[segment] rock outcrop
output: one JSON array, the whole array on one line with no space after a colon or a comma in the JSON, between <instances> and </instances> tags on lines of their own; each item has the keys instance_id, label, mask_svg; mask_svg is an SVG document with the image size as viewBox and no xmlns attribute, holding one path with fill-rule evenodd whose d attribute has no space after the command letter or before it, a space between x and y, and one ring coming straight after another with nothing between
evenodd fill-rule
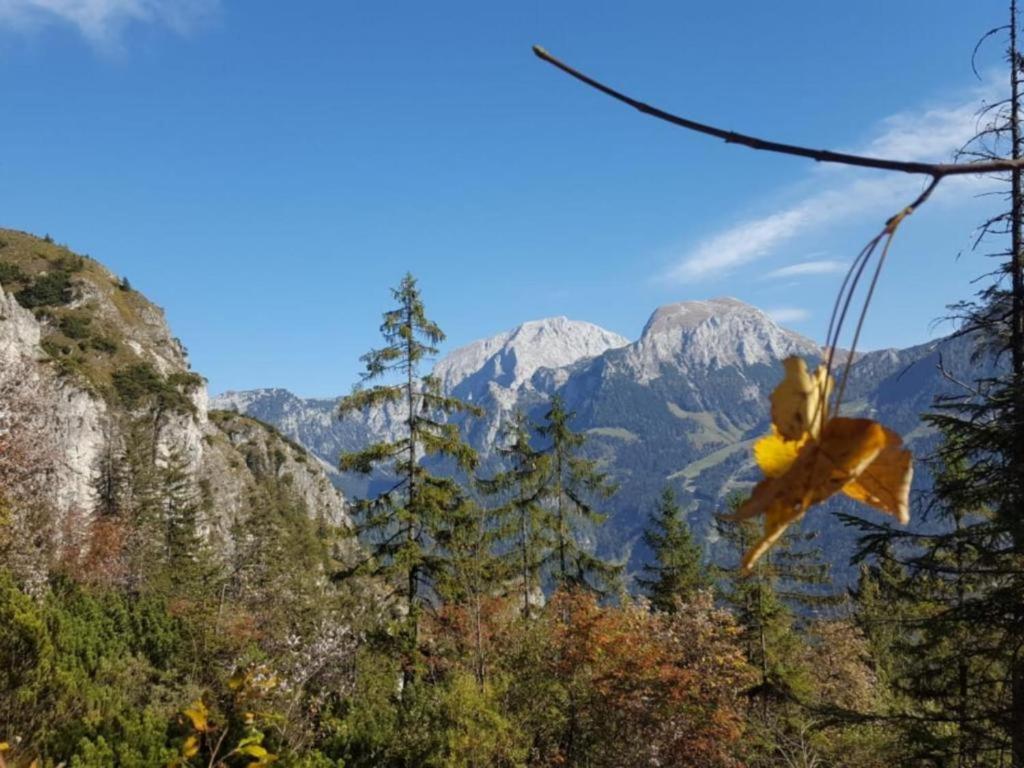
<instances>
[{"instance_id":1,"label":"rock outcrop","mask_svg":"<svg viewBox=\"0 0 1024 768\"><path fill-rule=\"evenodd\" d=\"M205 382L190 369L183 345L172 335L160 310L98 263L51 242L10 230L0 230L0 391L14 387L36 400L45 416L45 430L55 453L49 490L60 515L87 519L96 507L98 480L105 457L121 452L130 437L131 426L144 421L150 431L156 463L181 462L195 488L204 495L205 529L218 532L220 541L230 542L230 532L247 510L247 498L255 484L268 478L286 479L311 514L336 526L351 526L343 495L333 486L321 461L274 429L251 418L209 411Z\"/></svg>"}]
</instances>

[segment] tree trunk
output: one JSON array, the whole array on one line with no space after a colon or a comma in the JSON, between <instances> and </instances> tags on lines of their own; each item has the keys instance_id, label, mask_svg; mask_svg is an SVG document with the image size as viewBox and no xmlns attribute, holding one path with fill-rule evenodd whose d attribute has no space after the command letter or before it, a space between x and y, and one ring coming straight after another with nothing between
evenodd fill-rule
<instances>
[{"instance_id":1,"label":"tree trunk","mask_svg":"<svg viewBox=\"0 0 1024 768\"><path fill-rule=\"evenodd\" d=\"M1011 249L1010 260L1011 282L1011 350L1014 436L1011 477L1013 486L1007 500L1010 507L1007 511L1012 517L1012 527L1017 553L1024 552L1024 511L1021 504L1021 493L1024 488L1024 432L1021 421L1024 410L1024 273L1022 269L1022 221L1024 217L1024 200L1022 196L1022 178L1020 169L1011 172ZM1012 763L1015 768L1024 768L1024 658L1015 650L1011 663L1011 700L1009 728L1012 741ZM1011 155L1014 160L1021 157L1019 73L1020 67L1017 40L1017 0L1011 0L1010 17L1010 49L1011 97L1010 101Z\"/></svg>"},{"instance_id":2,"label":"tree trunk","mask_svg":"<svg viewBox=\"0 0 1024 768\"><path fill-rule=\"evenodd\" d=\"M406 338L406 389L409 431L409 465L407 477L408 494L407 499L407 513L409 517L407 537L410 544L414 544L418 535L416 528L417 519L416 474L416 443L417 434L415 412L413 342L413 324L411 304L406 311L406 327L408 331ZM407 592L409 631L412 657L409 664L413 664L419 641L419 617L416 603L418 591L419 567L416 562L409 566ZM416 676L411 666L405 672L405 684L411 684Z\"/></svg>"}]
</instances>

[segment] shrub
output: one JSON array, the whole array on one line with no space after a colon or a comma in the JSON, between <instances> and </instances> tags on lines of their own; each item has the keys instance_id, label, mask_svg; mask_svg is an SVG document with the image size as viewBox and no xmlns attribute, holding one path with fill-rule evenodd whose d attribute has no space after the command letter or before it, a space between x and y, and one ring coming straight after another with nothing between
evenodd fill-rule
<instances>
[{"instance_id":1,"label":"shrub","mask_svg":"<svg viewBox=\"0 0 1024 768\"><path fill-rule=\"evenodd\" d=\"M57 270L52 272L41 275L16 294L16 299L23 307L32 308L67 304L72 298L72 287L70 275L67 271Z\"/></svg>"},{"instance_id":2,"label":"shrub","mask_svg":"<svg viewBox=\"0 0 1024 768\"><path fill-rule=\"evenodd\" d=\"M147 402L158 407L183 412L194 412L195 406L187 395L203 382L197 374L189 372L173 373L165 379L149 363L139 363L113 372L112 380L114 389L121 401L129 408L135 408Z\"/></svg>"},{"instance_id":3,"label":"shrub","mask_svg":"<svg viewBox=\"0 0 1024 768\"><path fill-rule=\"evenodd\" d=\"M15 264L0 262L0 285L24 284L29 282L29 277L20 267Z\"/></svg>"},{"instance_id":4,"label":"shrub","mask_svg":"<svg viewBox=\"0 0 1024 768\"><path fill-rule=\"evenodd\" d=\"M112 378L114 387L119 397L127 406L132 407L136 406L146 397L160 394L167 386L165 381L153 367L147 363L139 363L114 372Z\"/></svg>"},{"instance_id":5,"label":"shrub","mask_svg":"<svg viewBox=\"0 0 1024 768\"><path fill-rule=\"evenodd\" d=\"M66 254L57 258L54 263L58 271L70 273L78 272L83 270L85 266L85 259L80 256L72 254Z\"/></svg>"},{"instance_id":6,"label":"shrub","mask_svg":"<svg viewBox=\"0 0 1024 768\"><path fill-rule=\"evenodd\" d=\"M41 346L48 355L53 358L59 358L70 354L72 350L71 347L52 338L42 339Z\"/></svg>"},{"instance_id":7,"label":"shrub","mask_svg":"<svg viewBox=\"0 0 1024 768\"><path fill-rule=\"evenodd\" d=\"M89 340L88 344L92 349L109 354L115 354L119 348L116 342L106 337L100 336L92 336Z\"/></svg>"},{"instance_id":8,"label":"shrub","mask_svg":"<svg viewBox=\"0 0 1024 768\"><path fill-rule=\"evenodd\" d=\"M81 340L88 338L90 334L90 330L91 318L83 315L71 314L61 318L59 325L61 332L70 339Z\"/></svg>"}]
</instances>

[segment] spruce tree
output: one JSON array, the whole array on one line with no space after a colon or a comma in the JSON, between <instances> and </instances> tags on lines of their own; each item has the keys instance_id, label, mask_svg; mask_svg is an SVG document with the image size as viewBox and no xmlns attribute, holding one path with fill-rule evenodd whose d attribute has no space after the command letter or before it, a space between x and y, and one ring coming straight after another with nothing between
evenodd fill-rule
<instances>
[{"instance_id":1,"label":"spruce tree","mask_svg":"<svg viewBox=\"0 0 1024 768\"><path fill-rule=\"evenodd\" d=\"M992 280L974 301L959 305L954 311L961 323L959 332L977 341L978 356L1004 363L991 373L977 376L952 397L939 399L939 411L931 420L947 435L955 434L956 440L943 442L939 457L950 467L963 458L963 485L970 497L968 507L990 509L992 517L970 536L979 542L978 558L970 570L984 582L984 591L968 601L974 633L990 636L994 650L1007 670L1005 678L976 689L975 696L987 704L997 730L1006 739L1014 768L1024 768L1024 527L1024 172L1019 166L1004 176L1008 207L982 224L977 243L996 240L995 251L984 255L999 258ZM1006 30L1009 92L986 107L979 132L961 153L969 162L999 155L1018 160L1024 158L1021 81L1024 63L1018 40L1020 25L1017 0L1011 0L1008 24L984 35Z\"/></svg>"},{"instance_id":2,"label":"spruce tree","mask_svg":"<svg viewBox=\"0 0 1024 768\"><path fill-rule=\"evenodd\" d=\"M517 411L504 429L504 443L497 450L509 467L492 478L479 480L479 485L485 494L502 496L507 500L494 513L504 534L509 570L517 575L522 593L522 610L524 617L529 618L535 596L542 588L542 570L556 551L554 517L545 502L549 499L551 487L549 483L550 456L534 447L530 441L535 428L522 411Z\"/></svg>"},{"instance_id":3,"label":"spruce tree","mask_svg":"<svg viewBox=\"0 0 1024 768\"><path fill-rule=\"evenodd\" d=\"M935 671L915 674L916 663L909 665L902 683L917 710L901 713L904 718L918 717L920 740L953 764L984 764L982 755L1008 754L1013 768L1024 768L1024 442L1024 171L1018 167L1002 176L1008 205L980 225L975 247L985 244L985 255L999 260L976 299L952 307L958 335L973 347L971 376L964 382L939 363L951 386L950 393L939 397L927 421L941 433L940 445L932 458L940 468L933 494L939 510L937 528L917 536L852 518L847 521L861 528L863 556L878 557L887 551L906 567L913 587L907 598L916 611L907 627L908 652L919 654L920 664ZM972 162L1004 157L1024 159L1021 82L1024 62L1018 43L1019 23L1016 0L1011 1L1008 23L985 34L982 41L1004 32L1008 35L1009 93L985 106L979 118L979 131L960 153L960 159ZM957 736L938 743L930 738L940 728ZM965 698L956 691L970 690L971 714L963 714Z\"/></svg>"},{"instance_id":4,"label":"spruce tree","mask_svg":"<svg viewBox=\"0 0 1024 768\"><path fill-rule=\"evenodd\" d=\"M162 478L154 453L154 428L150 419L143 417L127 420L123 430L123 444L117 460L121 464L124 480L121 495L127 526L125 549L129 585L138 590L152 576L157 565L163 561L165 538L162 509Z\"/></svg>"},{"instance_id":5,"label":"spruce tree","mask_svg":"<svg viewBox=\"0 0 1024 768\"><path fill-rule=\"evenodd\" d=\"M487 641L485 627L485 604L498 594L509 573L506 561L495 554L495 548L504 533L493 516L472 500L460 493L443 518L436 537L443 556L443 565L438 572L436 590L442 599L457 611L464 611L468 621L469 643L473 674L478 684L482 689L486 676Z\"/></svg>"},{"instance_id":6,"label":"spruce tree","mask_svg":"<svg viewBox=\"0 0 1024 768\"><path fill-rule=\"evenodd\" d=\"M212 584L217 568L202 529L202 509L201 500L190 468L183 452L175 447L159 466L159 510L163 533L163 549L161 563L161 582L176 595L186 595L198 598L208 597L213 593Z\"/></svg>"},{"instance_id":7,"label":"spruce tree","mask_svg":"<svg viewBox=\"0 0 1024 768\"><path fill-rule=\"evenodd\" d=\"M586 437L569 426L576 415L567 409L561 396L555 395L537 433L548 442L545 452L550 463L550 491L554 508L555 537L553 557L556 575L560 584L583 587L606 594L613 591L622 568L598 558L584 546L581 539L587 527L593 528L604 523L607 517L593 506L595 500L608 499L617 488L597 466L597 462L582 455Z\"/></svg>"},{"instance_id":8,"label":"spruce tree","mask_svg":"<svg viewBox=\"0 0 1024 768\"><path fill-rule=\"evenodd\" d=\"M376 497L358 502L360 532L368 539L373 557L370 571L396 581L407 611L407 650L414 651L419 641L420 611L444 562L435 540L461 496L460 488L453 478L432 473L423 463L426 458L447 458L458 470L472 471L477 465L477 454L463 441L458 425L448 419L458 413L479 413L476 408L443 393L437 380L420 372L424 363L438 352L437 345L446 338L440 327L428 318L415 278L408 273L391 293L397 305L384 313L380 330L385 345L361 356L365 367L361 384L339 403L340 417L373 408L398 407L405 411L404 430L396 437L341 456L339 464L341 471L367 473L379 468L393 472L397 478L390 488Z\"/></svg>"},{"instance_id":9,"label":"spruce tree","mask_svg":"<svg viewBox=\"0 0 1024 768\"><path fill-rule=\"evenodd\" d=\"M732 609L741 629L741 639L748 659L758 672L758 682L751 693L762 702L762 713L774 702L803 697L809 690L811 683L808 671L802 663L804 642L798 630L798 615L787 598L800 591L792 588L786 590L782 584L785 571L785 556L792 545L790 539L794 534L788 532L755 566L749 574L741 574L736 566L742 554L759 538L758 522L719 520L719 532L728 552L728 562L718 568L718 592Z\"/></svg>"},{"instance_id":10,"label":"spruce tree","mask_svg":"<svg viewBox=\"0 0 1024 768\"><path fill-rule=\"evenodd\" d=\"M687 602L700 589L707 586L708 581L702 567L700 547L694 541L672 487L666 487L663 491L656 510L643 534L643 540L652 553L653 561L644 567L645 576L637 578L638 584L646 590L654 608L664 612L674 612L679 601Z\"/></svg>"},{"instance_id":11,"label":"spruce tree","mask_svg":"<svg viewBox=\"0 0 1024 768\"><path fill-rule=\"evenodd\" d=\"M117 450L113 440L108 440L96 464L96 473L93 484L96 501L94 509L96 516L103 518L120 518L125 511L127 487L129 479L123 455Z\"/></svg>"},{"instance_id":12,"label":"spruce tree","mask_svg":"<svg viewBox=\"0 0 1024 768\"><path fill-rule=\"evenodd\" d=\"M961 433L952 431L944 436L944 449L932 463L936 503L930 504L928 528L915 532L852 517L845 520L861 530L859 558L867 560L856 596L858 621L872 645L892 694L888 716L899 732L911 758L943 765L982 766L999 764L995 756L1010 745L1002 719L1012 706L1012 690L1005 682L1012 672L1012 661L1000 643L1000 633L989 626L992 616L985 620L992 593L1004 587L987 566L991 553L1005 547L1007 540L997 520L983 507L977 507L969 469L962 456L954 460Z\"/></svg>"}]
</instances>

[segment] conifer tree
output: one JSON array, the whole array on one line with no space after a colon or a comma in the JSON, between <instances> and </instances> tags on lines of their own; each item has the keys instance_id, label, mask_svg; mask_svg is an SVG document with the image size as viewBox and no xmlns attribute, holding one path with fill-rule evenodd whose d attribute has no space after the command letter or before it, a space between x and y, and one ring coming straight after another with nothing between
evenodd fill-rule
<instances>
[{"instance_id":1,"label":"conifer tree","mask_svg":"<svg viewBox=\"0 0 1024 768\"><path fill-rule=\"evenodd\" d=\"M447 418L458 413L478 413L478 409L443 393L437 380L420 372L424 362L438 352L437 345L446 338L440 327L428 317L414 276L407 273L397 288L391 291L397 306L385 312L380 330L385 345L361 356L365 367L361 385L339 403L340 417L372 408L397 407L405 411L404 431L392 441L376 443L340 458L341 471L369 473L380 467L397 475L395 484L377 497L359 502L361 532L372 541L373 571L397 582L408 612L408 644L413 651L418 644L420 608L442 564L435 537L460 497L459 485L451 478L434 474L422 464L426 458L448 458L461 471L472 471L477 465L477 454L463 440L458 426Z\"/></svg>"},{"instance_id":2,"label":"conifer tree","mask_svg":"<svg viewBox=\"0 0 1024 768\"><path fill-rule=\"evenodd\" d=\"M580 539L585 526L600 526L607 517L593 506L593 500L608 499L615 491L615 486L597 466L597 462L582 455L581 450L585 443L585 436L573 430L570 425L576 413L568 411L561 396L556 395L552 399L543 423L538 429L540 436L549 442L545 452L550 463L550 489L555 515L555 549L553 556L556 575L561 584L585 587L606 594L612 591L622 568L599 558L586 549Z\"/></svg>"},{"instance_id":3,"label":"conifer tree","mask_svg":"<svg viewBox=\"0 0 1024 768\"><path fill-rule=\"evenodd\" d=\"M753 692L762 703L762 710L766 711L770 702L803 696L810 688L809 674L801 662L803 643L797 628L798 618L787 598L798 590L782 588L782 576L785 571L784 560L793 534L787 532L767 556L761 559L748 575L741 574L731 561L718 569L719 576L718 589L725 601L732 609L742 631L741 638L748 659L758 672L759 681ZM719 532L727 546L730 560L738 562L740 557L759 537L756 522L719 520Z\"/></svg>"},{"instance_id":4,"label":"conifer tree","mask_svg":"<svg viewBox=\"0 0 1024 768\"><path fill-rule=\"evenodd\" d=\"M1010 745L1002 719L1012 706L1012 690L1005 682L1013 667L999 641L1001 633L990 626L991 617L983 621L992 592L1003 587L988 569L991 553L1005 547L1006 539L999 524L986 509L977 507L969 469L956 448L961 433L947 432L940 457L932 461L937 502L929 510L932 520L926 531L911 532L853 517L844 519L861 530L859 558L873 560L864 570L857 594L858 621L871 642L893 694L889 715L913 759L946 765L981 766L999 763L993 757Z\"/></svg>"},{"instance_id":5,"label":"conifer tree","mask_svg":"<svg viewBox=\"0 0 1024 768\"><path fill-rule=\"evenodd\" d=\"M895 558L906 570L908 585L905 603L911 610L899 647L914 656L897 653L906 665L896 677L917 710L909 706L900 716L916 729L915 745L949 764L974 765L1002 752L1014 768L1024 768L1024 575L1024 172L1019 166L1002 175L1008 205L980 225L975 247L995 242L985 255L999 260L976 299L952 307L958 335L973 346L972 375L964 382L941 366L953 390L935 401L936 412L926 418L942 437L933 459L938 465L934 494L939 512L937 529L913 536L851 517L846 521L861 528L863 555ZM985 34L982 41L1006 32L1009 89L1005 97L988 102L979 116L979 132L960 150L960 159L972 162L1007 157L1018 161L1024 158L1021 81L1024 65L1018 41L1020 26L1016 0L1011 0L1008 23Z\"/></svg>"},{"instance_id":6,"label":"conifer tree","mask_svg":"<svg viewBox=\"0 0 1024 768\"><path fill-rule=\"evenodd\" d=\"M989 374L984 367L952 397L941 398L932 421L947 436L955 433L956 439L942 443L939 457L950 467L963 458L961 485L970 497L968 507L990 509L991 519L971 525L970 537L978 543L977 561L970 570L984 582L983 592L970 598L970 620L974 632L988 637L1006 671L1005 679L994 679L974 692L977 700L988 704L997 730L1007 738L1013 768L1024 768L1024 535L1024 172L1019 166L1003 176L1008 207L982 223L977 243L996 241L995 251L984 255L1000 259L996 267L985 275L996 277L982 289L976 301L963 303L953 309L962 333L975 341L979 357L1003 363ZM1006 31L1009 93L987 105L979 121L979 131L960 153L968 162L1002 156L1018 160L1024 158L1021 82L1024 62L1019 43L1020 23L1017 0L1011 0L1008 23L987 33L982 39Z\"/></svg>"},{"instance_id":7,"label":"conifer tree","mask_svg":"<svg viewBox=\"0 0 1024 768\"><path fill-rule=\"evenodd\" d=\"M122 490L123 504L128 532L125 547L129 583L137 590L152 575L156 565L162 561L165 536L161 506L162 478L154 457L154 439L152 422L147 417L128 420L123 430L123 443L117 459L123 468L124 481Z\"/></svg>"},{"instance_id":8,"label":"conifer tree","mask_svg":"<svg viewBox=\"0 0 1024 768\"><path fill-rule=\"evenodd\" d=\"M700 547L694 541L672 487L666 487L643 535L643 539L653 555L653 561L644 567L645 576L637 578L638 584L646 590L655 609L666 612L674 612L679 601L688 601L702 587L707 586L708 580L702 567Z\"/></svg>"},{"instance_id":9,"label":"conifer tree","mask_svg":"<svg viewBox=\"0 0 1024 768\"><path fill-rule=\"evenodd\" d=\"M97 516L105 518L116 518L122 516L125 510L126 502L125 497L129 480L124 458L117 450L112 440L108 440L96 463L96 474L93 485L95 491L96 503L94 510Z\"/></svg>"},{"instance_id":10,"label":"conifer tree","mask_svg":"<svg viewBox=\"0 0 1024 768\"><path fill-rule=\"evenodd\" d=\"M523 615L528 619L531 614L531 605L537 592L542 589L542 570L556 551L554 519L551 510L544 506L550 495L549 473L551 456L533 447L530 437L535 428L522 411L517 411L505 429L505 444L496 449L510 467L491 478L478 481L481 488L488 495L505 495L506 501L495 513L505 534L509 570L517 575L521 587Z\"/></svg>"},{"instance_id":11,"label":"conifer tree","mask_svg":"<svg viewBox=\"0 0 1024 768\"><path fill-rule=\"evenodd\" d=\"M159 507L163 532L162 580L173 593L202 597L212 595L212 584L217 567L202 529L202 507L200 497L185 456L180 449L174 448L159 466Z\"/></svg>"},{"instance_id":12,"label":"conifer tree","mask_svg":"<svg viewBox=\"0 0 1024 768\"><path fill-rule=\"evenodd\" d=\"M505 561L495 554L495 547L504 533L501 527L497 526L495 518L472 500L460 494L442 519L437 535L437 540L443 555L443 566L438 573L436 589L440 597L457 611L464 611L468 620L469 642L473 673L478 685L483 688L486 674L487 639L485 635L485 605L498 594L509 573Z\"/></svg>"}]
</instances>

